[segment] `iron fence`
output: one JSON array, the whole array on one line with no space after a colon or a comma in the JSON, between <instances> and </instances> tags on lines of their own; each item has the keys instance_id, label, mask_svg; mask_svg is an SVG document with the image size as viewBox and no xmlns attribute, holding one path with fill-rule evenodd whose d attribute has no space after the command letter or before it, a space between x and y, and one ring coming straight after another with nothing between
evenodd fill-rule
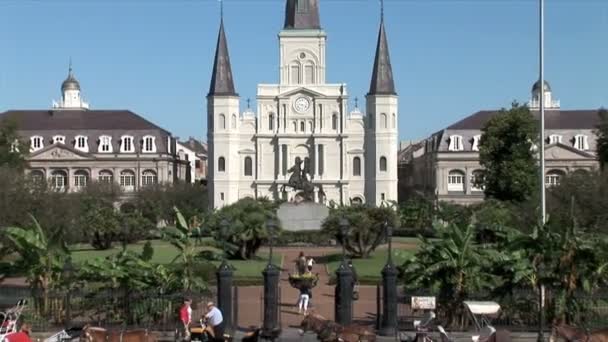
<instances>
[{"instance_id":1,"label":"iron fence","mask_svg":"<svg viewBox=\"0 0 608 342\"><path fill-rule=\"evenodd\" d=\"M146 328L161 331L171 331L175 329L178 317L178 311L185 296L192 298L193 320L197 320L203 316L206 302L215 300L216 296L214 289L206 292L172 293L168 294L155 291L103 290L95 291L74 290L68 291L51 291L45 295L26 288L1 287L0 291L3 304L12 297L14 303L20 298L28 299L28 304L20 319L29 323L35 331L50 331L68 326L81 326L88 323L96 326L129 328L133 327Z\"/></svg>"}]
</instances>

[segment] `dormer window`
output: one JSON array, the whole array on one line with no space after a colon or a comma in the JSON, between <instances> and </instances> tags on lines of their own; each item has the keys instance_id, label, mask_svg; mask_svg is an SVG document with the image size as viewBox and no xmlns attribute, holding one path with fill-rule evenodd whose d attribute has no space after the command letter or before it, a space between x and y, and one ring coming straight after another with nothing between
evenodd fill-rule
<instances>
[{"instance_id":1,"label":"dormer window","mask_svg":"<svg viewBox=\"0 0 608 342\"><path fill-rule=\"evenodd\" d=\"M481 136L482 135L476 135L473 137L472 150L475 151L479 151L479 143Z\"/></svg>"},{"instance_id":2,"label":"dormer window","mask_svg":"<svg viewBox=\"0 0 608 342\"><path fill-rule=\"evenodd\" d=\"M155 139L155 137L151 136L144 136L143 139L142 151L144 152L151 153L156 152Z\"/></svg>"},{"instance_id":3,"label":"dormer window","mask_svg":"<svg viewBox=\"0 0 608 342\"><path fill-rule=\"evenodd\" d=\"M133 136L123 136L121 137L120 152L125 153L134 152Z\"/></svg>"},{"instance_id":4,"label":"dormer window","mask_svg":"<svg viewBox=\"0 0 608 342\"><path fill-rule=\"evenodd\" d=\"M12 142L14 143L11 143L10 150L11 153L18 153L20 152L19 147L20 142L18 141L20 140L16 139Z\"/></svg>"},{"instance_id":5,"label":"dormer window","mask_svg":"<svg viewBox=\"0 0 608 342\"><path fill-rule=\"evenodd\" d=\"M74 147L79 150L85 152L89 152L88 143L88 137L80 135L79 135L75 137Z\"/></svg>"},{"instance_id":6,"label":"dormer window","mask_svg":"<svg viewBox=\"0 0 608 342\"><path fill-rule=\"evenodd\" d=\"M563 136L554 134L549 136L549 144L554 144L561 143L562 141L562 137Z\"/></svg>"},{"instance_id":7,"label":"dormer window","mask_svg":"<svg viewBox=\"0 0 608 342\"><path fill-rule=\"evenodd\" d=\"M450 136L448 150L451 151L460 151L464 150L464 147L462 141L462 136L456 135L452 135L454 136Z\"/></svg>"},{"instance_id":8,"label":"dormer window","mask_svg":"<svg viewBox=\"0 0 608 342\"><path fill-rule=\"evenodd\" d=\"M589 149L588 138L586 135L576 135L574 138L574 147L580 150L582 150L584 151Z\"/></svg>"},{"instance_id":9,"label":"dormer window","mask_svg":"<svg viewBox=\"0 0 608 342\"><path fill-rule=\"evenodd\" d=\"M30 152L33 152L43 148L44 146L43 137L41 136L32 136L30 139L30 143L31 147L30 148Z\"/></svg>"},{"instance_id":10,"label":"dormer window","mask_svg":"<svg viewBox=\"0 0 608 342\"><path fill-rule=\"evenodd\" d=\"M57 143L65 144L65 136L60 135L57 135L53 136L53 144L59 144Z\"/></svg>"},{"instance_id":11,"label":"dormer window","mask_svg":"<svg viewBox=\"0 0 608 342\"><path fill-rule=\"evenodd\" d=\"M112 137L105 135L104 135L99 138L99 143L98 152L103 153L111 153L112 151L112 145L111 143Z\"/></svg>"}]
</instances>

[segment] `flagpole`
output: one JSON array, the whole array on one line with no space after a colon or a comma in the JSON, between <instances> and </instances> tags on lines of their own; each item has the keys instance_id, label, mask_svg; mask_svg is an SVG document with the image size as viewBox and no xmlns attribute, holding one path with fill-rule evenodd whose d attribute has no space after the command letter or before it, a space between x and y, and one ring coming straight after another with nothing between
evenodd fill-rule
<instances>
[{"instance_id":1,"label":"flagpole","mask_svg":"<svg viewBox=\"0 0 608 342\"><path fill-rule=\"evenodd\" d=\"M544 0L539 0L540 6L540 50L539 56L540 60L539 66L540 80L539 78L540 86L540 153L540 177L541 199L541 224L546 224L546 199L545 176L545 91L544 68Z\"/></svg>"}]
</instances>

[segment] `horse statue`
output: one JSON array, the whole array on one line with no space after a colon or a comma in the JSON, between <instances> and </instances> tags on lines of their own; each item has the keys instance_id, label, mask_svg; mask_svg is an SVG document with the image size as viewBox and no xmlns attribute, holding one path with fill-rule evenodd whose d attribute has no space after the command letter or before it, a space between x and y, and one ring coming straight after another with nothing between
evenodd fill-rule
<instances>
[{"instance_id":1,"label":"horse statue","mask_svg":"<svg viewBox=\"0 0 608 342\"><path fill-rule=\"evenodd\" d=\"M311 174L310 158L306 157L303 161L300 157L296 157L294 165L288 170L291 174L287 184L282 186L281 191L284 192L286 186L292 187L295 190L301 190L297 195L301 197L305 201L314 201L314 186L310 180L309 177Z\"/></svg>"},{"instance_id":2,"label":"horse statue","mask_svg":"<svg viewBox=\"0 0 608 342\"><path fill-rule=\"evenodd\" d=\"M156 334L152 333L146 329L126 330L121 331L109 330L99 327L94 327L87 324L82 328L82 332L80 338L80 342L157 342L158 338Z\"/></svg>"},{"instance_id":3,"label":"horse statue","mask_svg":"<svg viewBox=\"0 0 608 342\"><path fill-rule=\"evenodd\" d=\"M589 331L566 324L562 321L560 321L553 325L553 327L550 341L554 341L554 337L557 336L564 338L567 342L608 342L608 328L604 328L602 329L589 332Z\"/></svg>"},{"instance_id":4,"label":"horse statue","mask_svg":"<svg viewBox=\"0 0 608 342\"><path fill-rule=\"evenodd\" d=\"M343 326L335 322L329 320L320 315L313 312L306 315L300 326L300 334L302 335L308 331L312 331L317 334L318 340L324 342L359 342L363 341L368 342L376 342L376 336L372 328L364 326L352 324L347 326Z\"/></svg>"}]
</instances>

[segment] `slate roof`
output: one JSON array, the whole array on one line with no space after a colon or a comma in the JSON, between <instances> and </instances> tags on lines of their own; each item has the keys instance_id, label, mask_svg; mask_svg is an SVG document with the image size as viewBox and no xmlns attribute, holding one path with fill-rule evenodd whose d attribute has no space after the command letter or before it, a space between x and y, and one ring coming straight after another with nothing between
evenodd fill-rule
<instances>
[{"instance_id":1,"label":"slate roof","mask_svg":"<svg viewBox=\"0 0 608 342\"><path fill-rule=\"evenodd\" d=\"M231 67L226 36L224 28L223 18L220 25L218 36L211 82L208 96L237 96L235 89Z\"/></svg>"},{"instance_id":2,"label":"slate roof","mask_svg":"<svg viewBox=\"0 0 608 342\"><path fill-rule=\"evenodd\" d=\"M385 29L384 22L382 19L380 26L372 75L369 92L368 95L396 95L393 75L387 39Z\"/></svg>"},{"instance_id":3,"label":"slate roof","mask_svg":"<svg viewBox=\"0 0 608 342\"><path fill-rule=\"evenodd\" d=\"M318 0L286 0L284 29L321 29ZM298 2L302 2L301 3L298 8Z\"/></svg>"},{"instance_id":4,"label":"slate roof","mask_svg":"<svg viewBox=\"0 0 608 342\"><path fill-rule=\"evenodd\" d=\"M595 129L599 123L598 110L545 110L545 129ZM480 130L490 118L498 114L497 110L490 111L484 110L475 113L447 127L448 130ZM532 111L536 118L540 117L538 111Z\"/></svg>"}]
</instances>

